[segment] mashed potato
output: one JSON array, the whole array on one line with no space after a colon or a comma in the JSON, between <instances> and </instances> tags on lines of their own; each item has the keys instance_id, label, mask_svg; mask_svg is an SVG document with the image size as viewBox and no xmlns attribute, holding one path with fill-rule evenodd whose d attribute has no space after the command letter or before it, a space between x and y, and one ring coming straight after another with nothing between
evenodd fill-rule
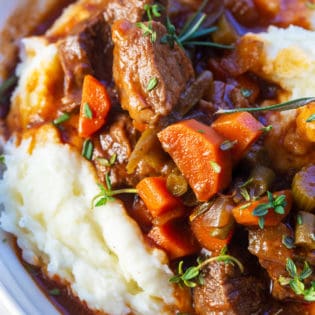
<instances>
[{"instance_id":1,"label":"mashed potato","mask_svg":"<svg viewBox=\"0 0 315 315\"><path fill-rule=\"evenodd\" d=\"M112 201L103 206L91 208L91 201L99 192L96 176L90 163L67 145L61 144L53 126L44 126L24 138L18 147L11 141L4 146L5 163L7 168L0 183L0 200L4 207L0 219L0 224L3 229L15 235L25 261L45 268L49 277L57 277L70 286L73 293L88 304L91 309L100 310L113 315L127 314L131 313L151 315L175 313L173 308L177 302L174 296L174 289L168 280L172 273L168 267L166 257L162 251L148 247L137 224L127 215L122 203L118 201Z\"/></svg>"},{"instance_id":2,"label":"mashed potato","mask_svg":"<svg viewBox=\"0 0 315 315\"><path fill-rule=\"evenodd\" d=\"M16 69L16 73L19 78L18 86L15 91L12 97L12 101L10 113L8 119L9 125L12 130L16 130L25 129L34 122L38 122L55 118L57 105L60 101L60 96L63 90L63 73L59 59L56 44L51 44L45 37L30 37L22 40L20 55L21 62Z\"/></svg>"},{"instance_id":3,"label":"mashed potato","mask_svg":"<svg viewBox=\"0 0 315 315\"><path fill-rule=\"evenodd\" d=\"M252 34L248 34L244 36L253 38L262 42L264 49L261 67L252 70L268 80L277 84L283 89L278 95L280 103L290 100L305 97L315 97L315 31L308 30L295 26L291 26L285 29L275 27L271 26L266 33ZM305 135L301 134L296 125L296 118L303 109L293 110L278 112L270 112L268 116L268 124L272 124L273 128L266 139L266 146L273 161L275 167L281 171L286 172L291 168L299 169L302 165L306 165L315 160L315 153L313 148L313 144L308 141Z\"/></svg>"}]
</instances>

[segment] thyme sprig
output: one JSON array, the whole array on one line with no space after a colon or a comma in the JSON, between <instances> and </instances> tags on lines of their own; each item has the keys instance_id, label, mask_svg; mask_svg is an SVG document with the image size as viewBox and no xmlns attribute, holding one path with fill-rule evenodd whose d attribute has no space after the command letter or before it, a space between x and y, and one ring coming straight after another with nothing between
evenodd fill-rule
<instances>
[{"instance_id":1,"label":"thyme sprig","mask_svg":"<svg viewBox=\"0 0 315 315\"><path fill-rule=\"evenodd\" d=\"M156 41L157 35L156 31L153 30L152 21L153 21L153 17L160 17L161 15L162 8L160 5L156 4L152 4L152 5L147 4L143 6L145 7L144 8L148 18L148 21L146 25L142 22L137 22L136 25L138 27L143 31L143 35L146 36L150 36L150 39L153 44Z\"/></svg>"},{"instance_id":2,"label":"thyme sprig","mask_svg":"<svg viewBox=\"0 0 315 315\"><path fill-rule=\"evenodd\" d=\"M281 285L284 286L289 285L294 292L298 295L302 295L306 301L315 302L315 281L312 281L310 287L306 288L303 281L312 275L312 270L308 263L305 260L303 270L299 273L297 272L297 268L295 264L291 258L287 258L286 263L286 269L289 275L289 277L280 276L278 280Z\"/></svg>"},{"instance_id":3,"label":"thyme sprig","mask_svg":"<svg viewBox=\"0 0 315 315\"><path fill-rule=\"evenodd\" d=\"M99 190L100 188L100 193L95 196L92 200L92 208L94 207L98 207L104 205L109 201L113 201L114 200L113 196L126 193L137 193L137 189L133 188L126 188L113 190L112 187L111 181L109 176L109 172L105 176L106 188L103 184L98 184Z\"/></svg>"},{"instance_id":4,"label":"thyme sprig","mask_svg":"<svg viewBox=\"0 0 315 315\"><path fill-rule=\"evenodd\" d=\"M216 31L218 28L215 26L207 28L202 26L208 15L202 12L208 1L209 0L204 0L203 2L197 11L191 18L187 20L184 26L178 35L177 35L175 26L173 25L168 17L166 21L167 34L161 38L161 43L168 44L173 49L175 41L182 49L186 46L206 46L220 48L231 49L235 46L228 45L224 45L208 41L203 41L197 40Z\"/></svg>"},{"instance_id":5,"label":"thyme sprig","mask_svg":"<svg viewBox=\"0 0 315 315\"><path fill-rule=\"evenodd\" d=\"M156 41L157 35L156 31L154 31L152 25L151 21L149 21L147 25L142 22L137 22L136 25L139 28L143 31L143 35L146 36L150 36L150 40L153 44Z\"/></svg>"},{"instance_id":6,"label":"thyme sprig","mask_svg":"<svg viewBox=\"0 0 315 315\"><path fill-rule=\"evenodd\" d=\"M258 224L261 229L265 228L264 227L265 217L269 212L270 210L274 210L275 213L280 214L284 214L285 212L285 207L287 204L285 195L280 195L274 198L273 194L269 191L267 191L268 201L268 202L258 205L253 211L253 215L259 217L258 220Z\"/></svg>"},{"instance_id":7,"label":"thyme sprig","mask_svg":"<svg viewBox=\"0 0 315 315\"><path fill-rule=\"evenodd\" d=\"M303 97L305 98L300 98L281 103L275 104L270 106L256 107L243 108L223 109L219 109L219 110L214 113L216 114L224 114L240 112L250 112L271 111L284 111L294 109L305 106L306 105L311 102L315 102L315 97Z\"/></svg>"},{"instance_id":8,"label":"thyme sprig","mask_svg":"<svg viewBox=\"0 0 315 315\"><path fill-rule=\"evenodd\" d=\"M186 286L192 288L203 284L203 280L202 269L207 265L215 261L220 262L236 264L239 268L242 273L244 272L244 268L242 264L239 260L232 256L227 254L227 247L224 247L218 256L208 258L202 261L200 257L197 258L197 265L188 267L184 272L183 267L183 261L179 261L177 274L169 279L169 282L178 284L181 286Z\"/></svg>"}]
</instances>

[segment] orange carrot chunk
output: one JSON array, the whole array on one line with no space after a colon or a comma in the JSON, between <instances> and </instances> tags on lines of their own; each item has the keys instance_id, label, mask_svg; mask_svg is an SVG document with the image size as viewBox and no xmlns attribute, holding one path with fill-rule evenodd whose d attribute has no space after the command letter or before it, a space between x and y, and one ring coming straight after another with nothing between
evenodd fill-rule
<instances>
[{"instance_id":1,"label":"orange carrot chunk","mask_svg":"<svg viewBox=\"0 0 315 315\"><path fill-rule=\"evenodd\" d=\"M258 226L260 216L255 215L254 214L254 210L259 206L264 205L268 205L270 202L269 197L265 196L258 200L250 202L243 203L232 209L232 213L236 221L240 224L248 226ZM264 218L264 226L275 226L279 224L282 220L289 212L292 206L292 195L291 190L282 190L284 191L279 191L272 194L274 200L280 196L284 196L284 203L282 203L283 207L283 213L276 213L276 206L267 207L267 213L261 216Z\"/></svg>"},{"instance_id":2,"label":"orange carrot chunk","mask_svg":"<svg viewBox=\"0 0 315 315\"><path fill-rule=\"evenodd\" d=\"M162 224L169 220L179 217L184 215L184 207L181 201L170 193L167 188L166 183L166 179L163 177L146 177L139 182L136 187L140 197L143 201L150 212L153 218L153 223L158 224Z\"/></svg>"},{"instance_id":3,"label":"orange carrot chunk","mask_svg":"<svg viewBox=\"0 0 315 315\"><path fill-rule=\"evenodd\" d=\"M217 133L212 128L193 119L189 119L169 126L157 134L164 150L168 152L182 173L188 181L196 196L199 201L206 201L219 191L227 187L231 180L231 172L232 170L230 152L221 150L220 145L224 142L224 138Z\"/></svg>"},{"instance_id":4,"label":"orange carrot chunk","mask_svg":"<svg viewBox=\"0 0 315 315\"><path fill-rule=\"evenodd\" d=\"M232 158L234 164L238 162L246 153L252 145L259 137L263 133L262 128L265 127L248 112L238 112L240 113L225 114L218 117L212 124L212 128L228 140L232 142L236 141L235 142L231 150L231 154Z\"/></svg>"},{"instance_id":5,"label":"orange carrot chunk","mask_svg":"<svg viewBox=\"0 0 315 315\"><path fill-rule=\"evenodd\" d=\"M78 129L79 136L86 138L90 137L94 133L103 126L106 120L109 111L111 107L111 102L105 86L91 75L86 75L84 78L82 92L79 120Z\"/></svg>"},{"instance_id":6,"label":"orange carrot chunk","mask_svg":"<svg viewBox=\"0 0 315 315\"><path fill-rule=\"evenodd\" d=\"M163 225L153 227L148 234L148 237L154 241L158 246L166 251L170 259L174 259L182 257L196 253L200 249L195 239L192 234L190 229L181 222L170 221Z\"/></svg>"}]
</instances>

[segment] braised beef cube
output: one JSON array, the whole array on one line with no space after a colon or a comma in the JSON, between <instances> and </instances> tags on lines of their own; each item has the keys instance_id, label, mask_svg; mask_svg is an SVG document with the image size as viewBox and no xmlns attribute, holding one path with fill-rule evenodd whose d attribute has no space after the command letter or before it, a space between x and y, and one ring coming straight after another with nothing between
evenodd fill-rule
<instances>
[{"instance_id":1,"label":"braised beef cube","mask_svg":"<svg viewBox=\"0 0 315 315\"><path fill-rule=\"evenodd\" d=\"M196 313L199 315L220 314L229 315L243 315L260 314L262 309L265 297L265 286L262 281L255 277L241 274L237 267L232 265L221 262L215 262L208 265L204 277L204 284L194 288L193 293L193 297Z\"/></svg>"},{"instance_id":2,"label":"braised beef cube","mask_svg":"<svg viewBox=\"0 0 315 315\"><path fill-rule=\"evenodd\" d=\"M182 49L176 43L172 49L167 43L164 44L160 42L161 38L167 33L166 28L160 22L145 23L146 27L150 27L151 31L156 33L156 41L152 40L151 34L146 35L142 29L131 23L126 20L122 20L114 23L112 29L114 45L114 62L113 67L114 79L120 95L121 103L123 108L129 111L130 116L139 124L155 124L160 118L169 114L177 103L181 94L185 89L190 80L195 76L191 62Z\"/></svg>"},{"instance_id":3,"label":"braised beef cube","mask_svg":"<svg viewBox=\"0 0 315 315\"><path fill-rule=\"evenodd\" d=\"M266 227L263 229L253 229L249 230L249 246L248 248L250 252L258 257L260 265L265 268L272 282L272 295L278 300L291 299L302 300L304 297L296 295L289 285L284 286L279 283L280 276L287 277L289 276L285 266L288 258L294 259L295 255L294 249L290 249L285 246L283 240L284 237L288 236L292 237L292 232L286 225L282 223L275 227ZM303 264L300 265L295 259L299 271L303 267Z\"/></svg>"},{"instance_id":4,"label":"braised beef cube","mask_svg":"<svg viewBox=\"0 0 315 315\"><path fill-rule=\"evenodd\" d=\"M74 29L72 34L63 39L58 42L58 51L61 63L65 74L64 85L64 96L63 101L66 109L71 109L80 103L83 79L86 74L91 74L100 80L112 82L112 64L113 46L111 38L111 32L110 27L104 19L103 15L99 15L92 20L81 24Z\"/></svg>"},{"instance_id":5,"label":"braised beef cube","mask_svg":"<svg viewBox=\"0 0 315 315\"><path fill-rule=\"evenodd\" d=\"M106 21L111 24L115 21L122 19L126 19L132 23L134 23L146 19L145 14L144 6L146 5L157 4L162 6L163 10L161 13L161 16L165 15L168 2L167 0L153 1L155 0L114 0L109 2L105 11L104 12L104 16Z\"/></svg>"}]
</instances>

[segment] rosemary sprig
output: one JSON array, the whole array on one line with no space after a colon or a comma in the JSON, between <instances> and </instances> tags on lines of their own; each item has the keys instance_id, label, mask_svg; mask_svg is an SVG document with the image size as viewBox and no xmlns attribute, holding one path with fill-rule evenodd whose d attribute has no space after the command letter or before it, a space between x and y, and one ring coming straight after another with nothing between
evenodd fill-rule
<instances>
[{"instance_id":1,"label":"rosemary sprig","mask_svg":"<svg viewBox=\"0 0 315 315\"><path fill-rule=\"evenodd\" d=\"M244 268L242 264L239 260L232 256L227 254L227 247L224 247L221 252L218 256L208 258L203 261L198 257L196 266L192 266L183 271L183 261L179 261L178 270L177 274L169 279L170 282L179 284L181 286L186 286L192 288L198 285L203 284L203 277L201 272L204 267L209 264L215 261L219 262L230 263L235 263L239 268L242 273L244 272Z\"/></svg>"},{"instance_id":2,"label":"rosemary sprig","mask_svg":"<svg viewBox=\"0 0 315 315\"><path fill-rule=\"evenodd\" d=\"M175 27L167 16L166 26L168 33L161 38L161 43L168 44L173 49L175 41L182 49L186 46L204 46L220 48L231 49L235 46L228 45L224 45L208 41L200 41L196 40L212 33L217 30L217 27L215 26L207 28L203 27L202 25L206 19L207 15L202 12L208 1L209 0L204 0L199 8L195 14L189 19L186 22L180 33L177 35Z\"/></svg>"},{"instance_id":3,"label":"rosemary sprig","mask_svg":"<svg viewBox=\"0 0 315 315\"><path fill-rule=\"evenodd\" d=\"M214 113L216 114L224 114L240 112L250 112L271 111L284 111L294 109L305 106L306 105L311 102L315 102L315 97L306 97L302 98L296 99L281 103L276 104L269 106L259 107L243 108L223 109L219 109L219 110Z\"/></svg>"},{"instance_id":4,"label":"rosemary sprig","mask_svg":"<svg viewBox=\"0 0 315 315\"><path fill-rule=\"evenodd\" d=\"M287 203L286 200L286 196L284 195L280 195L274 198L271 192L267 190L268 202L259 205L252 211L253 215L258 217L258 224L261 229L265 228L264 227L265 217L268 213L269 211L273 209L275 213L280 214L284 214L285 212L285 207Z\"/></svg>"},{"instance_id":5,"label":"rosemary sprig","mask_svg":"<svg viewBox=\"0 0 315 315\"><path fill-rule=\"evenodd\" d=\"M92 208L94 207L98 207L104 205L109 201L113 201L114 200L113 196L120 194L129 193L137 193L137 189L133 188L126 188L114 190L112 190L112 187L109 175L109 173L108 172L105 176L106 187L101 184L98 184L99 190L100 188L100 193L95 196L92 200Z\"/></svg>"},{"instance_id":6,"label":"rosemary sprig","mask_svg":"<svg viewBox=\"0 0 315 315\"><path fill-rule=\"evenodd\" d=\"M280 276L278 280L281 285L284 286L289 285L294 292L298 295L302 295L306 301L315 302L315 281L312 281L310 287L306 288L304 282L302 281L306 279L311 276L312 270L308 263L305 260L303 270L298 274L296 265L291 258L287 258L286 263L286 269L289 275L289 277Z\"/></svg>"}]
</instances>

